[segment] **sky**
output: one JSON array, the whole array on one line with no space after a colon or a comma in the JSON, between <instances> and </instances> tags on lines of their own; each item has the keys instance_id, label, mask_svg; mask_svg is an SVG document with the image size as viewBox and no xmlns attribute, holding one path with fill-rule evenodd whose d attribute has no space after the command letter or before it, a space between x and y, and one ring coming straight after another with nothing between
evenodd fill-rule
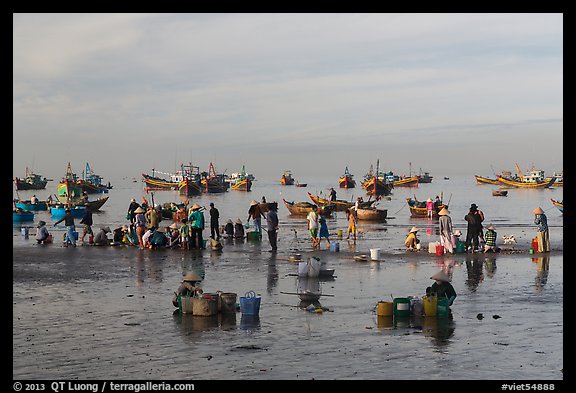
<instances>
[{"instance_id":1,"label":"sky","mask_svg":"<svg viewBox=\"0 0 576 393\"><path fill-rule=\"evenodd\" d=\"M60 180L69 162L79 176L88 162L94 173L114 181L156 171L173 172L181 163L191 163L207 171L211 161L218 172L238 172L243 166L258 179L278 180L284 170L291 170L296 178L318 176L340 177L346 167L359 179L374 165L401 175L427 170L432 176L471 175L491 176L502 170L541 168L548 174L563 170L563 15L559 13L455 13L285 14L281 13L121 14L49 14L13 13L13 176L24 176L26 166L51 179Z\"/></svg>"}]
</instances>

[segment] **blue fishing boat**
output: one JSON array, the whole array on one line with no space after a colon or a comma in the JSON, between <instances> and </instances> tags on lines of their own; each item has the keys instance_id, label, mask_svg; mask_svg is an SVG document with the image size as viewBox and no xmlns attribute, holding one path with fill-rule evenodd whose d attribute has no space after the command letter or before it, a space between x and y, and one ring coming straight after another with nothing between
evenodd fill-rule
<instances>
[{"instance_id":1,"label":"blue fishing boat","mask_svg":"<svg viewBox=\"0 0 576 393\"><path fill-rule=\"evenodd\" d=\"M16 207L25 211L47 211L48 209L48 203L45 201L39 201L34 204L32 204L30 200L16 200L15 198L14 202Z\"/></svg>"},{"instance_id":2,"label":"blue fishing boat","mask_svg":"<svg viewBox=\"0 0 576 393\"><path fill-rule=\"evenodd\" d=\"M26 211L19 209L14 209L13 212L13 222L23 222L34 221L34 213L31 211Z\"/></svg>"}]
</instances>

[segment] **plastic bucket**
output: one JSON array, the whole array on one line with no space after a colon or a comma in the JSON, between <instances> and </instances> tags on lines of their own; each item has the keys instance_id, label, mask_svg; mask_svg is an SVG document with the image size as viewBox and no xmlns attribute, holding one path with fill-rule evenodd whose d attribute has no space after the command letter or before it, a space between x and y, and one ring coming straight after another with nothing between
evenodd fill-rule
<instances>
[{"instance_id":1,"label":"plastic bucket","mask_svg":"<svg viewBox=\"0 0 576 393\"><path fill-rule=\"evenodd\" d=\"M380 258L380 248L376 248L374 249L370 249L371 259L374 260L379 260Z\"/></svg>"},{"instance_id":2,"label":"plastic bucket","mask_svg":"<svg viewBox=\"0 0 576 393\"><path fill-rule=\"evenodd\" d=\"M243 315L252 315L254 316L259 315L259 310L261 301L261 297L256 295L253 291L251 291L240 297L240 310Z\"/></svg>"},{"instance_id":3,"label":"plastic bucket","mask_svg":"<svg viewBox=\"0 0 576 393\"><path fill-rule=\"evenodd\" d=\"M332 241L330 245L330 251L333 252L338 252L340 251L339 242Z\"/></svg>"},{"instance_id":4,"label":"plastic bucket","mask_svg":"<svg viewBox=\"0 0 576 393\"><path fill-rule=\"evenodd\" d=\"M437 314L436 312L437 317L448 317L449 313L449 302L447 298L443 297L444 298L439 298L437 301Z\"/></svg>"},{"instance_id":5,"label":"plastic bucket","mask_svg":"<svg viewBox=\"0 0 576 393\"><path fill-rule=\"evenodd\" d=\"M424 312L422 300L419 298L411 298L410 301L410 305L411 315L414 316L422 316Z\"/></svg>"},{"instance_id":6,"label":"plastic bucket","mask_svg":"<svg viewBox=\"0 0 576 393\"><path fill-rule=\"evenodd\" d=\"M377 319L377 324L378 328L389 328L393 327L394 322L393 321L393 317L391 316L378 316Z\"/></svg>"},{"instance_id":7,"label":"plastic bucket","mask_svg":"<svg viewBox=\"0 0 576 393\"><path fill-rule=\"evenodd\" d=\"M28 238L29 234L29 228L25 226L22 226L21 229L22 236L25 236L23 237Z\"/></svg>"},{"instance_id":8,"label":"plastic bucket","mask_svg":"<svg viewBox=\"0 0 576 393\"><path fill-rule=\"evenodd\" d=\"M216 303L217 309L216 307L217 312L220 311L220 295L217 291L216 293L203 293L201 297L207 299L215 301Z\"/></svg>"},{"instance_id":9,"label":"plastic bucket","mask_svg":"<svg viewBox=\"0 0 576 393\"><path fill-rule=\"evenodd\" d=\"M247 232L247 240L259 241L260 239L260 233L256 231L250 231L252 232Z\"/></svg>"},{"instance_id":10,"label":"plastic bucket","mask_svg":"<svg viewBox=\"0 0 576 393\"><path fill-rule=\"evenodd\" d=\"M217 299L214 297L209 297L207 298L204 297L200 298L192 298L192 314L195 316L212 316L217 314Z\"/></svg>"},{"instance_id":11,"label":"plastic bucket","mask_svg":"<svg viewBox=\"0 0 576 393\"><path fill-rule=\"evenodd\" d=\"M409 317L410 315L410 300L407 298L394 298L393 301L394 306L393 313L394 317Z\"/></svg>"},{"instance_id":12,"label":"plastic bucket","mask_svg":"<svg viewBox=\"0 0 576 393\"><path fill-rule=\"evenodd\" d=\"M337 234L338 238L342 238L343 236L343 231L342 229L338 229L337 232Z\"/></svg>"},{"instance_id":13,"label":"plastic bucket","mask_svg":"<svg viewBox=\"0 0 576 393\"><path fill-rule=\"evenodd\" d=\"M436 255L438 256L442 256L444 253L444 246L440 245L437 245L436 248Z\"/></svg>"},{"instance_id":14,"label":"plastic bucket","mask_svg":"<svg viewBox=\"0 0 576 393\"><path fill-rule=\"evenodd\" d=\"M300 261L298 265L298 276L307 276L308 274L309 269L308 268L308 262L304 261Z\"/></svg>"},{"instance_id":15,"label":"plastic bucket","mask_svg":"<svg viewBox=\"0 0 576 393\"><path fill-rule=\"evenodd\" d=\"M531 244L534 251L534 252L538 252L538 243L537 238L533 238Z\"/></svg>"},{"instance_id":16,"label":"plastic bucket","mask_svg":"<svg viewBox=\"0 0 576 393\"><path fill-rule=\"evenodd\" d=\"M456 244L456 253L465 253L465 242L459 241Z\"/></svg>"},{"instance_id":17,"label":"plastic bucket","mask_svg":"<svg viewBox=\"0 0 576 393\"><path fill-rule=\"evenodd\" d=\"M422 296L422 300L424 311L424 315L428 317L431 316L436 316L437 312L437 297L435 296L424 296L423 298Z\"/></svg>"},{"instance_id":18,"label":"plastic bucket","mask_svg":"<svg viewBox=\"0 0 576 393\"><path fill-rule=\"evenodd\" d=\"M221 293L220 296L220 312L223 313L235 313L236 311L236 306L237 294L235 293Z\"/></svg>"},{"instance_id":19,"label":"plastic bucket","mask_svg":"<svg viewBox=\"0 0 576 393\"><path fill-rule=\"evenodd\" d=\"M430 242L428 246L428 252L431 253L436 253L436 247L440 244L437 242Z\"/></svg>"},{"instance_id":20,"label":"plastic bucket","mask_svg":"<svg viewBox=\"0 0 576 393\"><path fill-rule=\"evenodd\" d=\"M377 307L377 316L382 317L389 317L393 316L393 302L381 301L379 301Z\"/></svg>"}]
</instances>

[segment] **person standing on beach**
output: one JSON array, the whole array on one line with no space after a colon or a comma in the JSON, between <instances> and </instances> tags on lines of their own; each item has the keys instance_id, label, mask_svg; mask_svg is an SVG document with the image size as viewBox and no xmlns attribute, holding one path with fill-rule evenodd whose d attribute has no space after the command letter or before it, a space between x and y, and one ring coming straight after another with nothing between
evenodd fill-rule
<instances>
[{"instance_id":1,"label":"person standing on beach","mask_svg":"<svg viewBox=\"0 0 576 393\"><path fill-rule=\"evenodd\" d=\"M449 211L444 207L438 212L439 218L440 243L444 248L445 252L452 254L454 251L452 239L453 235L453 230L451 217L449 215Z\"/></svg>"},{"instance_id":2,"label":"person standing on beach","mask_svg":"<svg viewBox=\"0 0 576 393\"><path fill-rule=\"evenodd\" d=\"M84 226L83 233L81 238L81 242L83 245L86 234L87 235L89 235L89 244L93 244L94 238L92 227L93 223L92 215L92 211L88 205L85 209L84 215L80 223L85 225Z\"/></svg>"},{"instance_id":3,"label":"person standing on beach","mask_svg":"<svg viewBox=\"0 0 576 393\"><path fill-rule=\"evenodd\" d=\"M135 213L134 224L136 228L136 233L138 238L139 244L139 249L144 249L144 245L143 236L146 230L146 219L144 215L145 211L141 206L137 207L134 212Z\"/></svg>"},{"instance_id":4,"label":"person standing on beach","mask_svg":"<svg viewBox=\"0 0 576 393\"><path fill-rule=\"evenodd\" d=\"M319 215L317 211L317 206L313 205L312 209L309 213L307 217L308 224L308 228L310 235L313 248L319 247L319 239L317 238L318 234L319 222Z\"/></svg>"},{"instance_id":5,"label":"person standing on beach","mask_svg":"<svg viewBox=\"0 0 576 393\"><path fill-rule=\"evenodd\" d=\"M149 229L156 230L159 226L159 216L157 211L153 206L149 206L148 209L145 214L145 218L147 223L147 228Z\"/></svg>"},{"instance_id":6,"label":"person standing on beach","mask_svg":"<svg viewBox=\"0 0 576 393\"><path fill-rule=\"evenodd\" d=\"M216 209L213 202L210 203L210 208L209 212L210 216L210 222L211 238L216 240L220 240L219 225L219 212L217 208Z\"/></svg>"},{"instance_id":7,"label":"person standing on beach","mask_svg":"<svg viewBox=\"0 0 576 393\"><path fill-rule=\"evenodd\" d=\"M472 204L470 208L469 212L464 218L467 222L467 232L465 246L467 251L473 252L477 252L479 248L479 236L480 228L481 224L479 220L479 216L476 212L476 205Z\"/></svg>"},{"instance_id":8,"label":"person standing on beach","mask_svg":"<svg viewBox=\"0 0 576 393\"><path fill-rule=\"evenodd\" d=\"M269 208L266 216L267 224L267 231L270 244L271 248L271 252L277 251L277 234L279 227L279 222L277 212L277 204L272 204Z\"/></svg>"},{"instance_id":9,"label":"person standing on beach","mask_svg":"<svg viewBox=\"0 0 576 393\"><path fill-rule=\"evenodd\" d=\"M188 218L190 222L191 230L191 237L190 244L191 248L204 249L202 232L205 226L204 217L201 208L198 204L195 204L191 207L192 211Z\"/></svg>"},{"instance_id":10,"label":"person standing on beach","mask_svg":"<svg viewBox=\"0 0 576 393\"><path fill-rule=\"evenodd\" d=\"M53 224L55 226L61 222L64 221L66 228L66 233L64 243L64 247L68 247L68 244L70 244L74 247L76 247L76 240L74 234L75 227L74 218L71 212L71 208L66 208L64 217Z\"/></svg>"},{"instance_id":11,"label":"person standing on beach","mask_svg":"<svg viewBox=\"0 0 576 393\"><path fill-rule=\"evenodd\" d=\"M127 217L128 218L132 226L134 224L136 215L135 210L140 206L133 197L131 200L131 202L128 208Z\"/></svg>"},{"instance_id":12,"label":"person standing on beach","mask_svg":"<svg viewBox=\"0 0 576 393\"><path fill-rule=\"evenodd\" d=\"M331 243L330 240L329 236L329 232L326 219L324 216L320 215L319 220L320 227L318 235L318 243L320 247L320 245L322 238L325 238L328 244L328 248L329 248Z\"/></svg>"},{"instance_id":13,"label":"person standing on beach","mask_svg":"<svg viewBox=\"0 0 576 393\"><path fill-rule=\"evenodd\" d=\"M353 235L353 240L356 241L356 224L357 222L356 209L353 207L351 208L346 209L347 221L348 219L347 238L345 239L349 240L350 239L350 235ZM357 204L361 201L357 200Z\"/></svg>"},{"instance_id":14,"label":"person standing on beach","mask_svg":"<svg viewBox=\"0 0 576 393\"><path fill-rule=\"evenodd\" d=\"M484 235L483 230L483 226L482 222L485 220L484 213L480 210L479 210L477 204L473 204L470 206L475 208L475 214L477 215L477 219L479 222L478 228L478 232L479 242L485 243Z\"/></svg>"},{"instance_id":15,"label":"person standing on beach","mask_svg":"<svg viewBox=\"0 0 576 393\"><path fill-rule=\"evenodd\" d=\"M549 229L547 223L547 217L544 212L540 207L538 207L532 211L535 215L535 219L534 222L537 226L537 232L538 252L550 252Z\"/></svg>"},{"instance_id":16,"label":"person standing on beach","mask_svg":"<svg viewBox=\"0 0 576 393\"><path fill-rule=\"evenodd\" d=\"M431 198L428 198L426 202L427 216L430 220L431 219L433 218L433 214L434 208L435 208L434 203Z\"/></svg>"},{"instance_id":17,"label":"person standing on beach","mask_svg":"<svg viewBox=\"0 0 576 393\"><path fill-rule=\"evenodd\" d=\"M248 224L251 218L254 222L255 230L261 234L262 231L261 226L261 217L266 218L263 213L257 201L253 200L250 205L250 207L248 213L248 217L247 222Z\"/></svg>"},{"instance_id":18,"label":"person standing on beach","mask_svg":"<svg viewBox=\"0 0 576 393\"><path fill-rule=\"evenodd\" d=\"M330 189L330 201L336 201L336 192L334 188L332 186Z\"/></svg>"}]
</instances>

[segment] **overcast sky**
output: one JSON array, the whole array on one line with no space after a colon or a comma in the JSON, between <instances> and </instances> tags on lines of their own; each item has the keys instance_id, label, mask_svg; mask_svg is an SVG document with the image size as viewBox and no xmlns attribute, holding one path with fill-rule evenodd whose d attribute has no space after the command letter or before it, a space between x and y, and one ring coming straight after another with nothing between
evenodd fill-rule
<instances>
[{"instance_id":1,"label":"overcast sky","mask_svg":"<svg viewBox=\"0 0 576 393\"><path fill-rule=\"evenodd\" d=\"M243 165L259 179L278 179L286 168L300 178L304 174L338 177L347 166L360 179L378 158L381 168L403 174L420 168L434 175L492 175L494 170L513 170L516 161L523 170L533 165L549 172L563 170L563 14L341 14L13 14L13 176L23 176L27 166L52 179L62 178L69 160L79 175L87 164L106 180L137 176L152 169L171 172L182 162L191 162L206 171L212 161L218 171L237 172Z\"/></svg>"}]
</instances>

